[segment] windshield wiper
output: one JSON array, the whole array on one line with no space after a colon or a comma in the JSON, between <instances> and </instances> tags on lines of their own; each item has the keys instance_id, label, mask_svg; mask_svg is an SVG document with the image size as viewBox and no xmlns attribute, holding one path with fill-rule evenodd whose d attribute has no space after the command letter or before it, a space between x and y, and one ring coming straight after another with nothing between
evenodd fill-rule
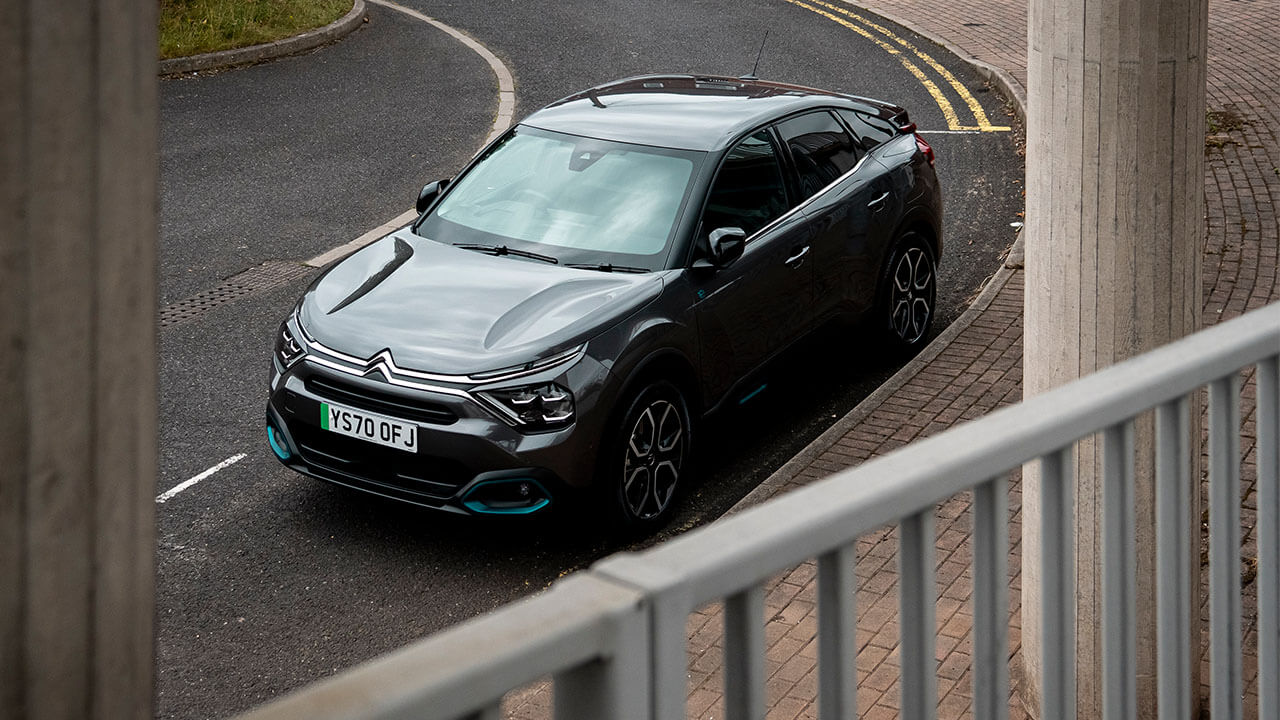
<instances>
[{"instance_id":1,"label":"windshield wiper","mask_svg":"<svg viewBox=\"0 0 1280 720\"><path fill-rule=\"evenodd\" d=\"M532 252L508 247L504 245L453 243L453 246L463 249L484 252L499 256L515 256L544 261L554 264L558 264L558 259L552 256Z\"/></svg>"},{"instance_id":2,"label":"windshield wiper","mask_svg":"<svg viewBox=\"0 0 1280 720\"><path fill-rule=\"evenodd\" d=\"M581 263L579 264L567 264L566 267L581 269L587 269L605 272L644 273L652 272L646 268L602 263L595 264L589 263Z\"/></svg>"}]
</instances>

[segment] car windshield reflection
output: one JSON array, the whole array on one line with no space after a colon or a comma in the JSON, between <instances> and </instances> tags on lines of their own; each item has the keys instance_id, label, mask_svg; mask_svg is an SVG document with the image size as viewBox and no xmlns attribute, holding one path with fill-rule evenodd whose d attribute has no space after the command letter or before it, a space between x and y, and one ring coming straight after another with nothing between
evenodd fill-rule
<instances>
[{"instance_id":1,"label":"car windshield reflection","mask_svg":"<svg viewBox=\"0 0 1280 720\"><path fill-rule=\"evenodd\" d=\"M416 230L418 234L451 244L485 244L524 248L559 257L566 255L588 264L613 263L657 269L663 261L694 172L697 153L579 137L522 127L495 147L454 186Z\"/></svg>"}]
</instances>

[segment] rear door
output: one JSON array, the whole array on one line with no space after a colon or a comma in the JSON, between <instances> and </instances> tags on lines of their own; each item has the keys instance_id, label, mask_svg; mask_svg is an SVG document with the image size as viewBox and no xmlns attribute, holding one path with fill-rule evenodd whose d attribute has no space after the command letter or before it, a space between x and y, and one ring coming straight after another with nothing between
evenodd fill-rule
<instances>
[{"instance_id":1,"label":"rear door","mask_svg":"<svg viewBox=\"0 0 1280 720\"><path fill-rule=\"evenodd\" d=\"M861 142L832 111L824 109L803 114L779 123L778 130L794 164L802 200L810 200L803 210L815 228L813 242L815 317L823 320L834 313L861 313L874 295L880 255L891 228L886 220L894 216L894 199L891 192L891 182L883 165L868 155L869 147Z\"/></svg>"},{"instance_id":2,"label":"rear door","mask_svg":"<svg viewBox=\"0 0 1280 720\"><path fill-rule=\"evenodd\" d=\"M690 270L690 279L697 298L695 305L704 379L709 397L716 398L810 328L813 270L810 254L810 231L801 212L783 217L794 204L785 180L780 149L770 130L761 130L745 138L726 154L709 191L698 231L695 258L705 257L709 232L722 227L739 227L748 234L742 257L728 267L714 271Z\"/></svg>"}]
</instances>

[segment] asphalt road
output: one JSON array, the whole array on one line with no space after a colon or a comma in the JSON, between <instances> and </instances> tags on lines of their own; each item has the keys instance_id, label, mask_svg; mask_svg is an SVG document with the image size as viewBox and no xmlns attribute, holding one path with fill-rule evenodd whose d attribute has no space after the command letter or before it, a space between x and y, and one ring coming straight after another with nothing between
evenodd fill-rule
<instances>
[{"instance_id":1,"label":"asphalt road","mask_svg":"<svg viewBox=\"0 0 1280 720\"><path fill-rule=\"evenodd\" d=\"M231 458L240 459L158 505L158 715L168 718L223 717L548 585L558 577L624 546L584 513L528 522L479 522L400 507L303 478L279 466L264 445L262 423L271 336L315 271L276 284L246 287L161 332L161 456L157 495ZM368 24L336 45L253 68L162 81L161 304L169 305L211 290L236 273L273 261L302 261L361 234L407 209L424 181L450 176L475 152L491 127L497 104L496 80L485 62L443 32L400 13L371 4ZM1022 167L1013 132L935 133L950 127L937 99L885 48L826 16L845 17L829 7L780 1L678 0L484 4L406 0L406 4L467 32L500 56L516 76L517 118L587 85L633 74L660 71L741 74L749 71L767 31L759 76L884 98L908 107L936 151L948 212L937 332L961 313L1014 237L1010 223L1020 220ZM711 423L701 438L701 479L686 492L682 511L659 538L717 518L900 366L852 336L827 335L795 349L757 400ZM948 68L985 109L993 126L1013 125L997 96L946 52L897 28L889 28ZM965 125L974 122L954 88L939 84Z\"/></svg>"}]
</instances>

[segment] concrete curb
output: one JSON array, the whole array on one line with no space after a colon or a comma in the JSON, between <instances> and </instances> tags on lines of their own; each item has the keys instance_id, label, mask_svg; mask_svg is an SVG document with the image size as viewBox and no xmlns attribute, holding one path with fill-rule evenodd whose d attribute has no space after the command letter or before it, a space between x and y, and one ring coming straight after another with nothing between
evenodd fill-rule
<instances>
[{"instance_id":1,"label":"concrete curb","mask_svg":"<svg viewBox=\"0 0 1280 720\"><path fill-rule=\"evenodd\" d=\"M775 496L800 473L855 426L864 420L888 398L898 391L939 355L987 309L1012 276L1023 267L1023 235L1019 232L1005 259L971 305L924 349L883 384L798 453L724 514L729 515L762 503ZM975 69L979 75L996 85L998 90L1014 105L1014 112L1025 126L1026 97L1024 89L1008 72L974 58L948 42L891 16L859 8L864 11L907 29L944 48Z\"/></svg>"},{"instance_id":2,"label":"concrete curb","mask_svg":"<svg viewBox=\"0 0 1280 720\"><path fill-rule=\"evenodd\" d=\"M269 43L247 47L164 60L159 61L159 74L163 76L231 67L250 64L307 51L338 40L354 31L365 19L365 0L354 0L352 9L344 16L331 24L294 36Z\"/></svg>"}]
</instances>

